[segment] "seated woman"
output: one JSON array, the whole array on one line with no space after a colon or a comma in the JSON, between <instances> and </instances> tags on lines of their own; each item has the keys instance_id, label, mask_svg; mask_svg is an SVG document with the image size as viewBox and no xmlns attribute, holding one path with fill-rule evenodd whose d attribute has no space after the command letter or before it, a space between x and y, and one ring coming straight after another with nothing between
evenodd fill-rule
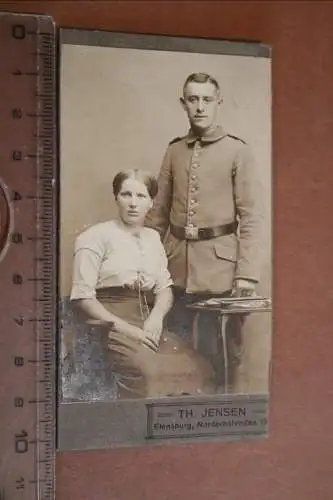
<instances>
[{"instance_id":1,"label":"seated woman","mask_svg":"<svg viewBox=\"0 0 333 500\"><path fill-rule=\"evenodd\" d=\"M100 324L104 329L104 350L109 365L115 375L120 398L140 398L187 394L210 393L214 391L213 371L209 364L193 349L192 345L163 328L164 319L171 307L173 299L171 278L167 268L167 259L159 234L153 229L144 227L144 219L158 190L156 179L149 174L138 170L129 170L118 173L113 180L113 190L119 214L114 220L99 223L86 230L77 237L75 244L73 279L71 296L91 324Z\"/></svg>"}]
</instances>

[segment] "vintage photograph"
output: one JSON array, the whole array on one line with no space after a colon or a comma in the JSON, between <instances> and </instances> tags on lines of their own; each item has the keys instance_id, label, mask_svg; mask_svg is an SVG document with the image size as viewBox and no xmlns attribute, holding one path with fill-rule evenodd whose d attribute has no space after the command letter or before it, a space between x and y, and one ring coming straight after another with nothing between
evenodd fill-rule
<instances>
[{"instance_id":1,"label":"vintage photograph","mask_svg":"<svg viewBox=\"0 0 333 500\"><path fill-rule=\"evenodd\" d=\"M59 403L142 401L164 398L168 400L245 394L268 395L271 357L272 318L271 97L271 61L269 48L257 44L182 39L72 31L63 36L60 61L60 99L59 295Z\"/></svg>"}]
</instances>

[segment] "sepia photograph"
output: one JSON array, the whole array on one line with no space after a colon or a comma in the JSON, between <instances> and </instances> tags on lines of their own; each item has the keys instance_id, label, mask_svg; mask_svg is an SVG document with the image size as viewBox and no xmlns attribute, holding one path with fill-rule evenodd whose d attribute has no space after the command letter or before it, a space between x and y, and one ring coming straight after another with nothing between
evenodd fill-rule
<instances>
[{"instance_id":1,"label":"sepia photograph","mask_svg":"<svg viewBox=\"0 0 333 500\"><path fill-rule=\"evenodd\" d=\"M58 313L59 323L59 419L60 449L96 448L115 445L142 444L156 440L266 435L270 380L272 328L272 232L271 49L261 44L76 30L61 30L59 81L59 144L60 152Z\"/></svg>"}]
</instances>

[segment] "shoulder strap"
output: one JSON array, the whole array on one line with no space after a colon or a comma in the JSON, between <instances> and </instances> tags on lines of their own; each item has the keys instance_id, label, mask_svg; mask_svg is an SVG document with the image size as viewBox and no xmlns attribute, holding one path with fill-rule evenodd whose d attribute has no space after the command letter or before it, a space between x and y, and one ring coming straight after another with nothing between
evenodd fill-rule
<instances>
[{"instance_id":1,"label":"shoulder strap","mask_svg":"<svg viewBox=\"0 0 333 500\"><path fill-rule=\"evenodd\" d=\"M183 137L176 137L170 141L169 144L170 145L180 141L182 138Z\"/></svg>"},{"instance_id":2,"label":"shoulder strap","mask_svg":"<svg viewBox=\"0 0 333 500\"><path fill-rule=\"evenodd\" d=\"M234 135L228 134L226 135L231 138L239 141L243 143L244 144L246 144L246 142L242 139Z\"/></svg>"}]
</instances>

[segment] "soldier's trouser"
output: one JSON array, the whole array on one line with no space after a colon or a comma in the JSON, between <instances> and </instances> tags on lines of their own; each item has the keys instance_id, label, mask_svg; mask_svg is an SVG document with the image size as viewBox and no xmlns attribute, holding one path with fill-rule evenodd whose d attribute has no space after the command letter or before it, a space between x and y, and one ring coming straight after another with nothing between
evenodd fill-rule
<instances>
[{"instance_id":1,"label":"soldier's trouser","mask_svg":"<svg viewBox=\"0 0 333 500\"><path fill-rule=\"evenodd\" d=\"M211 362L215 372L215 377L216 389L224 385L225 372L224 367L223 346L220 327L220 316L214 311L203 311L196 317L197 311L187 307L191 304L200 300L210 299L211 295L205 294L186 294L182 289L174 288L174 303L167 319L169 328L183 339L188 341L193 338L193 333L194 323L196 323L196 347L203 356ZM228 369L229 390L233 386L236 370L241 361L242 351L242 342L241 332L243 320L241 316L233 315L229 317L226 328L228 363L229 371ZM223 294L214 294L214 297L230 296L231 291Z\"/></svg>"}]
</instances>

